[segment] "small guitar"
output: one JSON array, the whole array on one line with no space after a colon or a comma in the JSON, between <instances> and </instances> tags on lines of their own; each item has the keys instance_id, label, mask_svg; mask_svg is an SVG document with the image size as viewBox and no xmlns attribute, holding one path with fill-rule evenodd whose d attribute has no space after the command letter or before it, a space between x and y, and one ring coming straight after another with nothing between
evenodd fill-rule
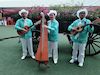
<instances>
[{"instance_id":1,"label":"small guitar","mask_svg":"<svg viewBox=\"0 0 100 75\"><path fill-rule=\"evenodd\" d=\"M33 25L29 26L26 25L24 28L26 31L21 30L17 30L17 32L19 35L23 35L27 33ZM37 21L35 24L34 22L34 26L35 26L41 23L41 20Z\"/></svg>"},{"instance_id":2,"label":"small guitar","mask_svg":"<svg viewBox=\"0 0 100 75\"><path fill-rule=\"evenodd\" d=\"M80 25L74 28L70 31L71 34L75 36L76 34L83 31L85 29L83 28L89 25L93 25L91 24L87 24L85 25Z\"/></svg>"}]
</instances>

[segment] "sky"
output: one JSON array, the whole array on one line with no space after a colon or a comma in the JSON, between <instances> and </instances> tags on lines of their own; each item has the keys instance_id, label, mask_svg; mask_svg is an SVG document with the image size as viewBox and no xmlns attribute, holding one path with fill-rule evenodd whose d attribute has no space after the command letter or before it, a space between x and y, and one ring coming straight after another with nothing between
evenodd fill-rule
<instances>
[{"instance_id":1,"label":"sky","mask_svg":"<svg viewBox=\"0 0 100 75\"><path fill-rule=\"evenodd\" d=\"M84 6L100 6L100 0L0 0L0 7L27 7L38 6L42 6L46 7L56 5L62 5L63 7L63 4L67 6L73 6L78 5L79 6L83 3Z\"/></svg>"}]
</instances>

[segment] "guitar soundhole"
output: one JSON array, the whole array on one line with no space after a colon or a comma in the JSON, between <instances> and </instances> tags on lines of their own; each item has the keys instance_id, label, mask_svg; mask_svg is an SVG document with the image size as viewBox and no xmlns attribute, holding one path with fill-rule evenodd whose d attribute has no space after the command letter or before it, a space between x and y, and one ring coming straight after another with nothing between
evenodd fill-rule
<instances>
[{"instance_id":1,"label":"guitar soundhole","mask_svg":"<svg viewBox=\"0 0 100 75\"><path fill-rule=\"evenodd\" d=\"M76 29L79 30L79 27Z\"/></svg>"}]
</instances>

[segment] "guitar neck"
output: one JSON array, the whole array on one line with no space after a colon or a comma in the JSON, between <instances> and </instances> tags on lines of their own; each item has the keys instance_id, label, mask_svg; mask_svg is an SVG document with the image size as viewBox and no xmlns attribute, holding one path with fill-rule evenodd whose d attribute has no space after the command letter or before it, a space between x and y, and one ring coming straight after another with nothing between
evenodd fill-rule
<instances>
[{"instance_id":1,"label":"guitar neck","mask_svg":"<svg viewBox=\"0 0 100 75\"><path fill-rule=\"evenodd\" d=\"M36 26L41 23L41 20L38 21L33 24L34 25L29 26L30 29L32 26Z\"/></svg>"},{"instance_id":2,"label":"guitar neck","mask_svg":"<svg viewBox=\"0 0 100 75\"><path fill-rule=\"evenodd\" d=\"M85 27L91 24L85 24L87 25L83 25L80 27Z\"/></svg>"}]
</instances>

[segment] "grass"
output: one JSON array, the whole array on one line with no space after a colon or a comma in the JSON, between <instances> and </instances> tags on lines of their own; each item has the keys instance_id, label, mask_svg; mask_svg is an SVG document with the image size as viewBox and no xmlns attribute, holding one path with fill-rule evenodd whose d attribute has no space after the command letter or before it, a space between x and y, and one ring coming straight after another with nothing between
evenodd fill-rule
<instances>
[{"instance_id":1,"label":"grass","mask_svg":"<svg viewBox=\"0 0 100 75\"><path fill-rule=\"evenodd\" d=\"M38 63L34 60L30 58L27 58L24 60L19 59L21 58L22 49L21 51L21 45L22 44L18 43L18 38L8 39L9 40L0 41L0 75L99 75L100 73L100 54L97 55L92 57L93 56L89 57L86 57L84 65L82 68L78 67L76 64L70 64L69 61L71 57L71 44L70 46L67 39L65 35L60 34L59 37L60 35L59 42L59 59L58 64L54 65L52 61L49 61L50 68L44 71L45 70L40 70L38 67ZM7 27L0 26L0 38L2 38L11 36L15 36L17 35L15 30L13 26Z\"/></svg>"}]
</instances>

